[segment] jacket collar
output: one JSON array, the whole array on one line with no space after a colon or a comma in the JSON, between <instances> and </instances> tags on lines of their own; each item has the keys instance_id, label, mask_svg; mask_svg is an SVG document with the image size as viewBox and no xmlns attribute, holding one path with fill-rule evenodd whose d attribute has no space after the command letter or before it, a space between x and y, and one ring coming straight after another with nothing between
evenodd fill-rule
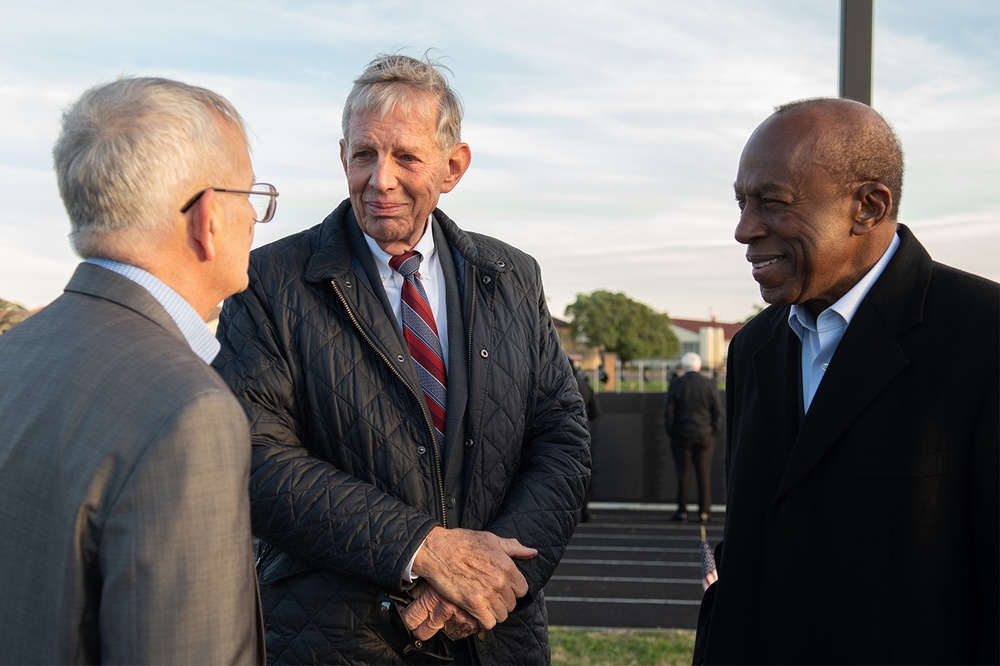
<instances>
[{"instance_id":1,"label":"jacket collar","mask_svg":"<svg viewBox=\"0 0 1000 666\"><path fill-rule=\"evenodd\" d=\"M781 306L770 314L771 334L761 347L754 352L753 361L760 411L760 420L767 432L765 444L769 455L776 466L783 469L788 459L802 420L802 401L800 361L800 342L787 324L789 306Z\"/></svg>"},{"instance_id":2,"label":"jacket collar","mask_svg":"<svg viewBox=\"0 0 1000 666\"><path fill-rule=\"evenodd\" d=\"M144 288L135 282L111 270L92 263L83 262L77 268L64 290L69 293L79 293L99 298L119 304L154 322L186 343L184 336L177 324L158 301Z\"/></svg>"},{"instance_id":3,"label":"jacket collar","mask_svg":"<svg viewBox=\"0 0 1000 666\"><path fill-rule=\"evenodd\" d=\"M344 276L352 267L361 268L369 280L377 276L377 270L373 274L374 260L369 267L364 260L370 258L370 252L363 240L362 233L354 215L350 200L346 199L326 218L319 228L319 241L306 266L305 279L312 282L323 282L338 276ZM454 257L461 277L466 263L474 265L481 271L493 276L510 270L511 263L498 246L477 241L477 237L462 230L440 209L435 209L433 214Z\"/></svg>"}]
</instances>

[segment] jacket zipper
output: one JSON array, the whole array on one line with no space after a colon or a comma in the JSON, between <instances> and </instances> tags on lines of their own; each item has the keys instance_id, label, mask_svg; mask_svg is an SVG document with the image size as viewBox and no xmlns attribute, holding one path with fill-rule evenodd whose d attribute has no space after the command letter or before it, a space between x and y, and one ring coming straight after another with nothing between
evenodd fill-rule
<instances>
[{"instance_id":1,"label":"jacket zipper","mask_svg":"<svg viewBox=\"0 0 1000 666\"><path fill-rule=\"evenodd\" d=\"M435 428L422 398L417 394L404 377L374 343L361 326L335 281L331 280L331 285L353 324L365 341L375 352L411 393L419 404L426 424L431 435L435 460L435 467L438 484L438 490L443 528L448 528L447 519L446 502L444 494L443 473L441 465L441 454Z\"/></svg>"},{"instance_id":2,"label":"jacket zipper","mask_svg":"<svg viewBox=\"0 0 1000 666\"><path fill-rule=\"evenodd\" d=\"M472 289L470 313L469 321L467 327L468 331L467 338L468 363L467 361L468 386L471 386L471 372L473 353L473 323L475 319L476 309L476 296L478 292L477 274L476 265L471 266L472 280Z\"/></svg>"}]
</instances>

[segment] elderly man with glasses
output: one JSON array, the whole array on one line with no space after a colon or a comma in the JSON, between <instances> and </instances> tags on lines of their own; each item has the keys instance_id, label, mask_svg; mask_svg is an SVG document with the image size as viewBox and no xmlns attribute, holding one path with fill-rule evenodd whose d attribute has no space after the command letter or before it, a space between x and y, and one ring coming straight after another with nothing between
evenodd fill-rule
<instances>
[{"instance_id":1,"label":"elderly man with glasses","mask_svg":"<svg viewBox=\"0 0 1000 666\"><path fill-rule=\"evenodd\" d=\"M238 401L210 365L220 346L203 321L220 301L248 285L248 258L256 222L266 222L274 215L276 189L254 181L243 120L227 100L207 90L164 79L128 78L90 89L66 112L54 155L59 188L70 219L72 247L84 259L59 299L0 337L0 480L6 509L0 515L0 661L15 663L263 663L264 657L261 622L251 549L248 485L250 454L249 426Z\"/></svg>"}]
</instances>

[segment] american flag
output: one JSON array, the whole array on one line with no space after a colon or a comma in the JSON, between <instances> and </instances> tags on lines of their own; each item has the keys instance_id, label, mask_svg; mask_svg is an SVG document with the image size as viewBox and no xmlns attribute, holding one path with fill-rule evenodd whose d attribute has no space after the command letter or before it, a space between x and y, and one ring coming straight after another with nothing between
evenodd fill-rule
<instances>
[{"instance_id":1,"label":"american flag","mask_svg":"<svg viewBox=\"0 0 1000 666\"><path fill-rule=\"evenodd\" d=\"M709 586L718 580L718 575L715 561L713 551L707 540L706 531L703 524L701 527L701 572L703 589L707 590Z\"/></svg>"}]
</instances>

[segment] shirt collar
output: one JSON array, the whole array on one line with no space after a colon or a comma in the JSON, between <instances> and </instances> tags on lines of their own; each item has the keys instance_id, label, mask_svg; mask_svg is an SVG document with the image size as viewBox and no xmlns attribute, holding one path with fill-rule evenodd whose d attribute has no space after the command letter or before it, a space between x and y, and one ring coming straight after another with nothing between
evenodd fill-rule
<instances>
[{"instance_id":1,"label":"shirt collar","mask_svg":"<svg viewBox=\"0 0 1000 666\"><path fill-rule=\"evenodd\" d=\"M117 273L140 285L156 299L176 324L194 353L209 365L218 353L221 346L201 317L187 301L171 288L147 271L132 265L104 258L88 257L86 261Z\"/></svg>"},{"instance_id":2,"label":"shirt collar","mask_svg":"<svg viewBox=\"0 0 1000 666\"><path fill-rule=\"evenodd\" d=\"M848 292L832 305L820 314L820 319L829 312L836 313L842 319L844 328L849 325L861 303L874 284L884 271L887 265L900 245L899 235L895 233L889 246L877 263ZM788 324L801 340L806 329L814 331L817 329L817 319L807 307L797 304L793 304L788 315Z\"/></svg>"},{"instance_id":3,"label":"shirt collar","mask_svg":"<svg viewBox=\"0 0 1000 666\"><path fill-rule=\"evenodd\" d=\"M374 239L367 234L363 233L364 238L375 260L381 278L383 282L387 279L391 279L396 272L388 264L392 256L383 250ZM429 215L423 235L413 249L421 254L421 265L424 266L434 257L435 249L432 227L434 220L433 215Z\"/></svg>"}]
</instances>

